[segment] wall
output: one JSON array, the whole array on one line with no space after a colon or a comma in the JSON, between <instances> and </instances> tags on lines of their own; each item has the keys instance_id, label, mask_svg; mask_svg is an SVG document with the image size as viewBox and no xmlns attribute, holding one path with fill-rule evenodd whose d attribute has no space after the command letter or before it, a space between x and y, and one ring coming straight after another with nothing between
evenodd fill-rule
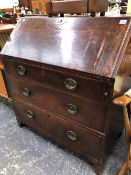
<instances>
[{"instance_id":1,"label":"wall","mask_svg":"<svg viewBox=\"0 0 131 175\"><path fill-rule=\"evenodd\" d=\"M17 6L18 4L18 0L0 0L0 9L7 8L12 8L13 6Z\"/></svg>"}]
</instances>

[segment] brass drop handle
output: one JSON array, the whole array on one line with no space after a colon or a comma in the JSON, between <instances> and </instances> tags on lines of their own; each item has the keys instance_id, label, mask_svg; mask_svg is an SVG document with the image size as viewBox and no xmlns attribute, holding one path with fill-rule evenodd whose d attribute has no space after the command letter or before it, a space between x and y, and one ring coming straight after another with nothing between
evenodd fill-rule
<instances>
[{"instance_id":1,"label":"brass drop handle","mask_svg":"<svg viewBox=\"0 0 131 175\"><path fill-rule=\"evenodd\" d=\"M18 66L16 70L18 75L23 76L26 74L26 69L22 66Z\"/></svg>"},{"instance_id":2,"label":"brass drop handle","mask_svg":"<svg viewBox=\"0 0 131 175\"><path fill-rule=\"evenodd\" d=\"M21 91L22 94L27 97L27 96L31 95L31 91L27 88L23 88Z\"/></svg>"},{"instance_id":3,"label":"brass drop handle","mask_svg":"<svg viewBox=\"0 0 131 175\"><path fill-rule=\"evenodd\" d=\"M29 117L30 119L34 118L34 115L32 111L27 111L26 115L28 119Z\"/></svg>"},{"instance_id":4,"label":"brass drop handle","mask_svg":"<svg viewBox=\"0 0 131 175\"><path fill-rule=\"evenodd\" d=\"M66 133L67 138L73 141L76 141L77 139L77 134L73 131L68 130Z\"/></svg>"},{"instance_id":5,"label":"brass drop handle","mask_svg":"<svg viewBox=\"0 0 131 175\"><path fill-rule=\"evenodd\" d=\"M73 104L67 104L66 107L67 111L71 114L76 115L78 112L79 111L77 106Z\"/></svg>"},{"instance_id":6,"label":"brass drop handle","mask_svg":"<svg viewBox=\"0 0 131 175\"><path fill-rule=\"evenodd\" d=\"M76 90L77 86L78 86L77 81L71 78L67 78L66 80L65 78L64 85L65 87L70 90Z\"/></svg>"}]
</instances>

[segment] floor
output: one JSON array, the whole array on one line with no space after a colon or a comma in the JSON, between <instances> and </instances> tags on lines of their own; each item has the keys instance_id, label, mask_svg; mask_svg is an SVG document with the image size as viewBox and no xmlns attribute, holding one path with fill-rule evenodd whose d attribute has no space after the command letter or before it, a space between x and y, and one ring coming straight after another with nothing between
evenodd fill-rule
<instances>
[{"instance_id":1,"label":"floor","mask_svg":"<svg viewBox=\"0 0 131 175\"><path fill-rule=\"evenodd\" d=\"M95 175L92 167L72 154L65 151L61 149L40 137L25 127L19 128L15 119L15 115L10 104L4 99L0 97L0 175ZM107 160L103 175L118 175L118 170L122 163L125 157L126 146L124 136L122 136L119 140L115 148L114 149L112 154ZM131 171L126 174L131 175Z\"/></svg>"}]
</instances>

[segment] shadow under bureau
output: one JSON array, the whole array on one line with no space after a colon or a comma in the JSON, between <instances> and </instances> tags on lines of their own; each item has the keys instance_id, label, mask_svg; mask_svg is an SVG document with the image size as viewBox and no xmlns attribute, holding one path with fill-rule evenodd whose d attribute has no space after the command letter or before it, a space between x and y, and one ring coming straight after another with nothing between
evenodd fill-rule
<instances>
[{"instance_id":1,"label":"shadow under bureau","mask_svg":"<svg viewBox=\"0 0 131 175\"><path fill-rule=\"evenodd\" d=\"M123 123L120 109L112 104L112 99L130 87L131 83L131 42L130 37L131 33L130 29L131 19L127 17L105 18L75 17L68 18L27 17L19 20L19 21L12 33L10 39L4 47L1 54L3 58L5 66L7 79L11 97L12 98L17 120L20 126L25 125L29 127L34 131L46 138L51 140L58 145L88 159L94 166L97 174L101 174L104 166L105 160L110 152L118 137L122 133Z\"/></svg>"}]
</instances>

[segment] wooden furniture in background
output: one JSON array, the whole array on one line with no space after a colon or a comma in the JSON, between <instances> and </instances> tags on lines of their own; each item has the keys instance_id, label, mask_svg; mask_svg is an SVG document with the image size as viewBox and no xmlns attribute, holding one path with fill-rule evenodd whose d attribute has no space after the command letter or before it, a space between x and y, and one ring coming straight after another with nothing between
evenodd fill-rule
<instances>
[{"instance_id":1,"label":"wooden furniture in background","mask_svg":"<svg viewBox=\"0 0 131 175\"><path fill-rule=\"evenodd\" d=\"M24 124L42 136L51 140L58 145L86 158L94 165L97 174L101 174L107 157L123 130L122 114L121 109L118 109L116 105L112 104L112 99L121 94L131 85L131 69L127 67L131 62L131 56L127 62L128 53L130 52L130 44L129 40L131 36L130 28L131 26L131 18L127 17L101 18L79 17L51 18L37 16L39 17L28 17L21 19L12 33L10 42L6 44L1 54L5 64L6 75L18 123L21 127Z\"/></svg>"},{"instance_id":2,"label":"wooden furniture in background","mask_svg":"<svg viewBox=\"0 0 131 175\"><path fill-rule=\"evenodd\" d=\"M0 52L1 50L5 44L7 40L15 26L14 24L0 24ZM5 76L4 71L4 66L3 61L0 55L0 96L5 96L3 97L9 98L7 91L6 84Z\"/></svg>"},{"instance_id":3,"label":"wooden furniture in background","mask_svg":"<svg viewBox=\"0 0 131 175\"><path fill-rule=\"evenodd\" d=\"M108 9L108 0L66 0L62 1L48 0L19 0L19 2L20 6L24 6L35 11L36 8L40 10L41 13L45 13L45 12L50 15L53 14L59 14L74 13L78 14L83 13L93 13L91 14L99 13L100 11L100 15L103 16Z\"/></svg>"},{"instance_id":4,"label":"wooden furniture in background","mask_svg":"<svg viewBox=\"0 0 131 175\"><path fill-rule=\"evenodd\" d=\"M23 6L28 8L31 9L31 2L30 4L31 0L19 0L19 6Z\"/></svg>"},{"instance_id":5,"label":"wooden furniture in background","mask_svg":"<svg viewBox=\"0 0 131 175\"><path fill-rule=\"evenodd\" d=\"M16 24L16 16L14 15L10 16L12 15L2 15L2 17L0 14L0 24ZM0 29L3 30L3 28ZM8 16L8 18L6 17Z\"/></svg>"},{"instance_id":6,"label":"wooden furniture in background","mask_svg":"<svg viewBox=\"0 0 131 175\"><path fill-rule=\"evenodd\" d=\"M127 115L130 115L131 117L131 92L130 93L130 97L126 95L128 95L128 92L127 94L113 100L113 103L119 106L123 107L124 118L125 132L126 139L128 147L127 159L126 160L124 164L120 170L119 175L125 175L125 174L127 170L131 170L131 126L129 118L131 118ZM131 89L129 90L131 91Z\"/></svg>"},{"instance_id":7,"label":"wooden furniture in background","mask_svg":"<svg viewBox=\"0 0 131 175\"><path fill-rule=\"evenodd\" d=\"M20 7L21 6L23 6L28 7L28 8L33 10L34 12L36 8L39 9L41 13L45 13L45 1L47 0L19 0Z\"/></svg>"},{"instance_id":8,"label":"wooden furniture in background","mask_svg":"<svg viewBox=\"0 0 131 175\"><path fill-rule=\"evenodd\" d=\"M37 7L39 9L41 13L45 13L45 0L31 0L31 8L34 12Z\"/></svg>"},{"instance_id":9,"label":"wooden furniture in background","mask_svg":"<svg viewBox=\"0 0 131 175\"><path fill-rule=\"evenodd\" d=\"M108 0L62 0L64 1L60 0L62 1L52 1L46 2L45 7L46 5L46 13L50 15L57 14L75 14L88 13L92 13L90 14L95 15L95 13L100 13L101 16L104 16L106 11L108 10Z\"/></svg>"},{"instance_id":10,"label":"wooden furniture in background","mask_svg":"<svg viewBox=\"0 0 131 175\"><path fill-rule=\"evenodd\" d=\"M0 7L0 12L13 12L13 8L7 8L1 9Z\"/></svg>"}]
</instances>

